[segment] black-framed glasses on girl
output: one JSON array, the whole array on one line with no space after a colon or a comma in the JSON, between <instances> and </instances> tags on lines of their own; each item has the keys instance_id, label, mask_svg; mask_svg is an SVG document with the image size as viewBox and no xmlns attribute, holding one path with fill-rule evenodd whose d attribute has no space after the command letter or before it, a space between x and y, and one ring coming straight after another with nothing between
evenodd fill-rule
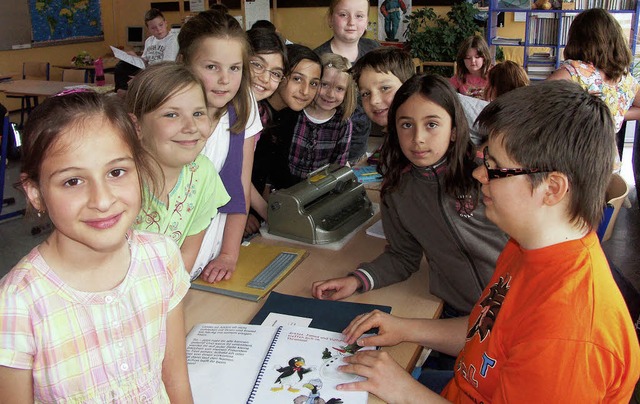
<instances>
[{"instance_id":1,"label":"black-framed glasses on girl","mask_svg":"<svg viewBox=\"0 0 640 404\"><path fill-rule=\"evenodd\" d=\"M279 83L283 81L285 77L283 72L278 70L273 70L267 69L260 61L250 60L250 66L254 73L260 75L264 73L265 71L269 73L269 76L272 81Z\"/></svg>"},{"instance_id":2,"label":"black-framed glasses on girl","mask_svg":"<svg viewBox=\"0 0 640 404\"><path fill-rule=\"evenodd\" d=\"M488 150L488 146L485 146L483 150L483 157L484 165L487 171L488 178L493 179L504 178L514 176L533 174L540 173L546 173L554 170L548 171L539 169L517 168L491 168L488 161L488 157L489 155Z\"/></svg>"}]
</instances>

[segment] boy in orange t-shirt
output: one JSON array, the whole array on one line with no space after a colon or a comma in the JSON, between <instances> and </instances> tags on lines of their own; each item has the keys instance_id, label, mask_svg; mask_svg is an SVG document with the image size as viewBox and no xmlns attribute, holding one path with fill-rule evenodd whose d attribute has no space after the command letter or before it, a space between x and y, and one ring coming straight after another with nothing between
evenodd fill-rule
<instances>
[{"instance_id":1,"label":"boy in orange t-shirt","mask_svg":"<svg viewBox=\"0 0 640 404\"><path fill-rule=\"evenodd\" d=\"M389 402L444 402L467 403L537 402L552 403L583 402L628 403L640 373L640 348L627 307L613 279L605 257L594 231L602 216L605 192L612 168L610 159L614 129L611 114L603 102L571 82L545 82L533 86L516 89L500 97L485 108L478 118L479 125L488 135L488 144L484 151L484 164L472 173L482 185L482 197L487 216L512 237L497 261L495 274L468 317L442 320L404 319L376 311L357 317L344 331L349 344L389 346L408 340L458 357L453 377L440 396L413 379L386 352L362 351L347 359L342 371L363 375L369 380L339 385L342 390L366 390ZM377 336L360 338L362 334L373 327L380 328Z\"/></svg>"}]
</instances>

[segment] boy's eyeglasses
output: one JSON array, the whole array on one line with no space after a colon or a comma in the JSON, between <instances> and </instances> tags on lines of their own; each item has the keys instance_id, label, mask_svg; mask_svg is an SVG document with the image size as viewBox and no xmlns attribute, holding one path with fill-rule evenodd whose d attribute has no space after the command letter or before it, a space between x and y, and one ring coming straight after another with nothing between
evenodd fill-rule
<instances>
[{"instance_id":1,"label":"boy's eyeglasses","mask_svg":"<svg viewBox=\"0 0 640 404\"><path fill-rule=\"evenodd\" d=\"M269 73L269 76L272 81L280 83L284 80L285 76L281 71L265 69L267 68L264 65L257 61L250 61L250 66L254 73L260 75L264 73L265 71Z\"/></svg>"},{"instance_id":2,"label":"boy's eyeglasses","mask_svg":"<svg viewBox=\"0 0 640 404\"><path fill-rule=\"evenodd\" d=\"M488 179L495 179L523 175L552 172L550 171L544 171L540 169L514 168L490 168L488 160L489 153L488 152L488 146L485 146L483 150L483 157L484 165L487 171Z\"/></svg>"}]
</instances>

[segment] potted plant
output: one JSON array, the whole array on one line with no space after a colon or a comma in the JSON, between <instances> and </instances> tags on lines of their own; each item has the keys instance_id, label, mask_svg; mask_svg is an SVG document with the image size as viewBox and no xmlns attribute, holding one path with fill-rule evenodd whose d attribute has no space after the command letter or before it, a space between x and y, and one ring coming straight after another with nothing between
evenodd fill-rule
<instances>
[{"instance_id":1,"label":"potted plant","mask_svg":"<svg viewBox=\"0 0 640 404\"><path fill-rule=\"evenodd\" d=\"M404 36L411 55L423 61L455 62L459 45L465 38L482 31L475 21L474 16L479 11L470 3L463 1L453 5L445 17L438 16L432 8L423 8L415 10L404 19L407 26ZM433 67L431 72L442 74L446 76L452 76L451 68Z\"/></svg>"}]
</instances>

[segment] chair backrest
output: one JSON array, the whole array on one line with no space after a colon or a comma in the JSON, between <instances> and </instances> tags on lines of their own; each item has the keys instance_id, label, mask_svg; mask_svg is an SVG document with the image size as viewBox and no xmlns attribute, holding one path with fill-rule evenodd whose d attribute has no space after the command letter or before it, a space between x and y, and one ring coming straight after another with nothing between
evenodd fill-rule
<instances>
[{"instance_id":1,"label":"chair backrest","mask_svg":"<svg viewBox=\"0 0 640 404\"><path fill-rule=\"evenodd\" d=\"M23 79L36 79L49 81L50 77L50 66L49 62L36 62L33 61L29 62L23 62Z\"/></svg>"},{"instance_id":2,"label":"chair backrest","mask_svg":"<svg viewBox=\"0 0 640 404\"><path fill-rule=\"evenodd\" d=\"M422 61L418 58L413 58L414 65L416 70L416 73L420 74L425 73L425 67L449 67L453 69L454 76L457 72L457 66L456 62L449 62L427 61Z\"/></svg>"},{"instance_id":3,"label":"chair backrest","mask_svg":"<svg viewBox=\"0 0 640 404\"><path fill-rule=\"evenodd\" d=\"M88 71L84 69L62 69L62 81L73 82L84 83L88 83Z\"/></svg>"}]
</instances>

